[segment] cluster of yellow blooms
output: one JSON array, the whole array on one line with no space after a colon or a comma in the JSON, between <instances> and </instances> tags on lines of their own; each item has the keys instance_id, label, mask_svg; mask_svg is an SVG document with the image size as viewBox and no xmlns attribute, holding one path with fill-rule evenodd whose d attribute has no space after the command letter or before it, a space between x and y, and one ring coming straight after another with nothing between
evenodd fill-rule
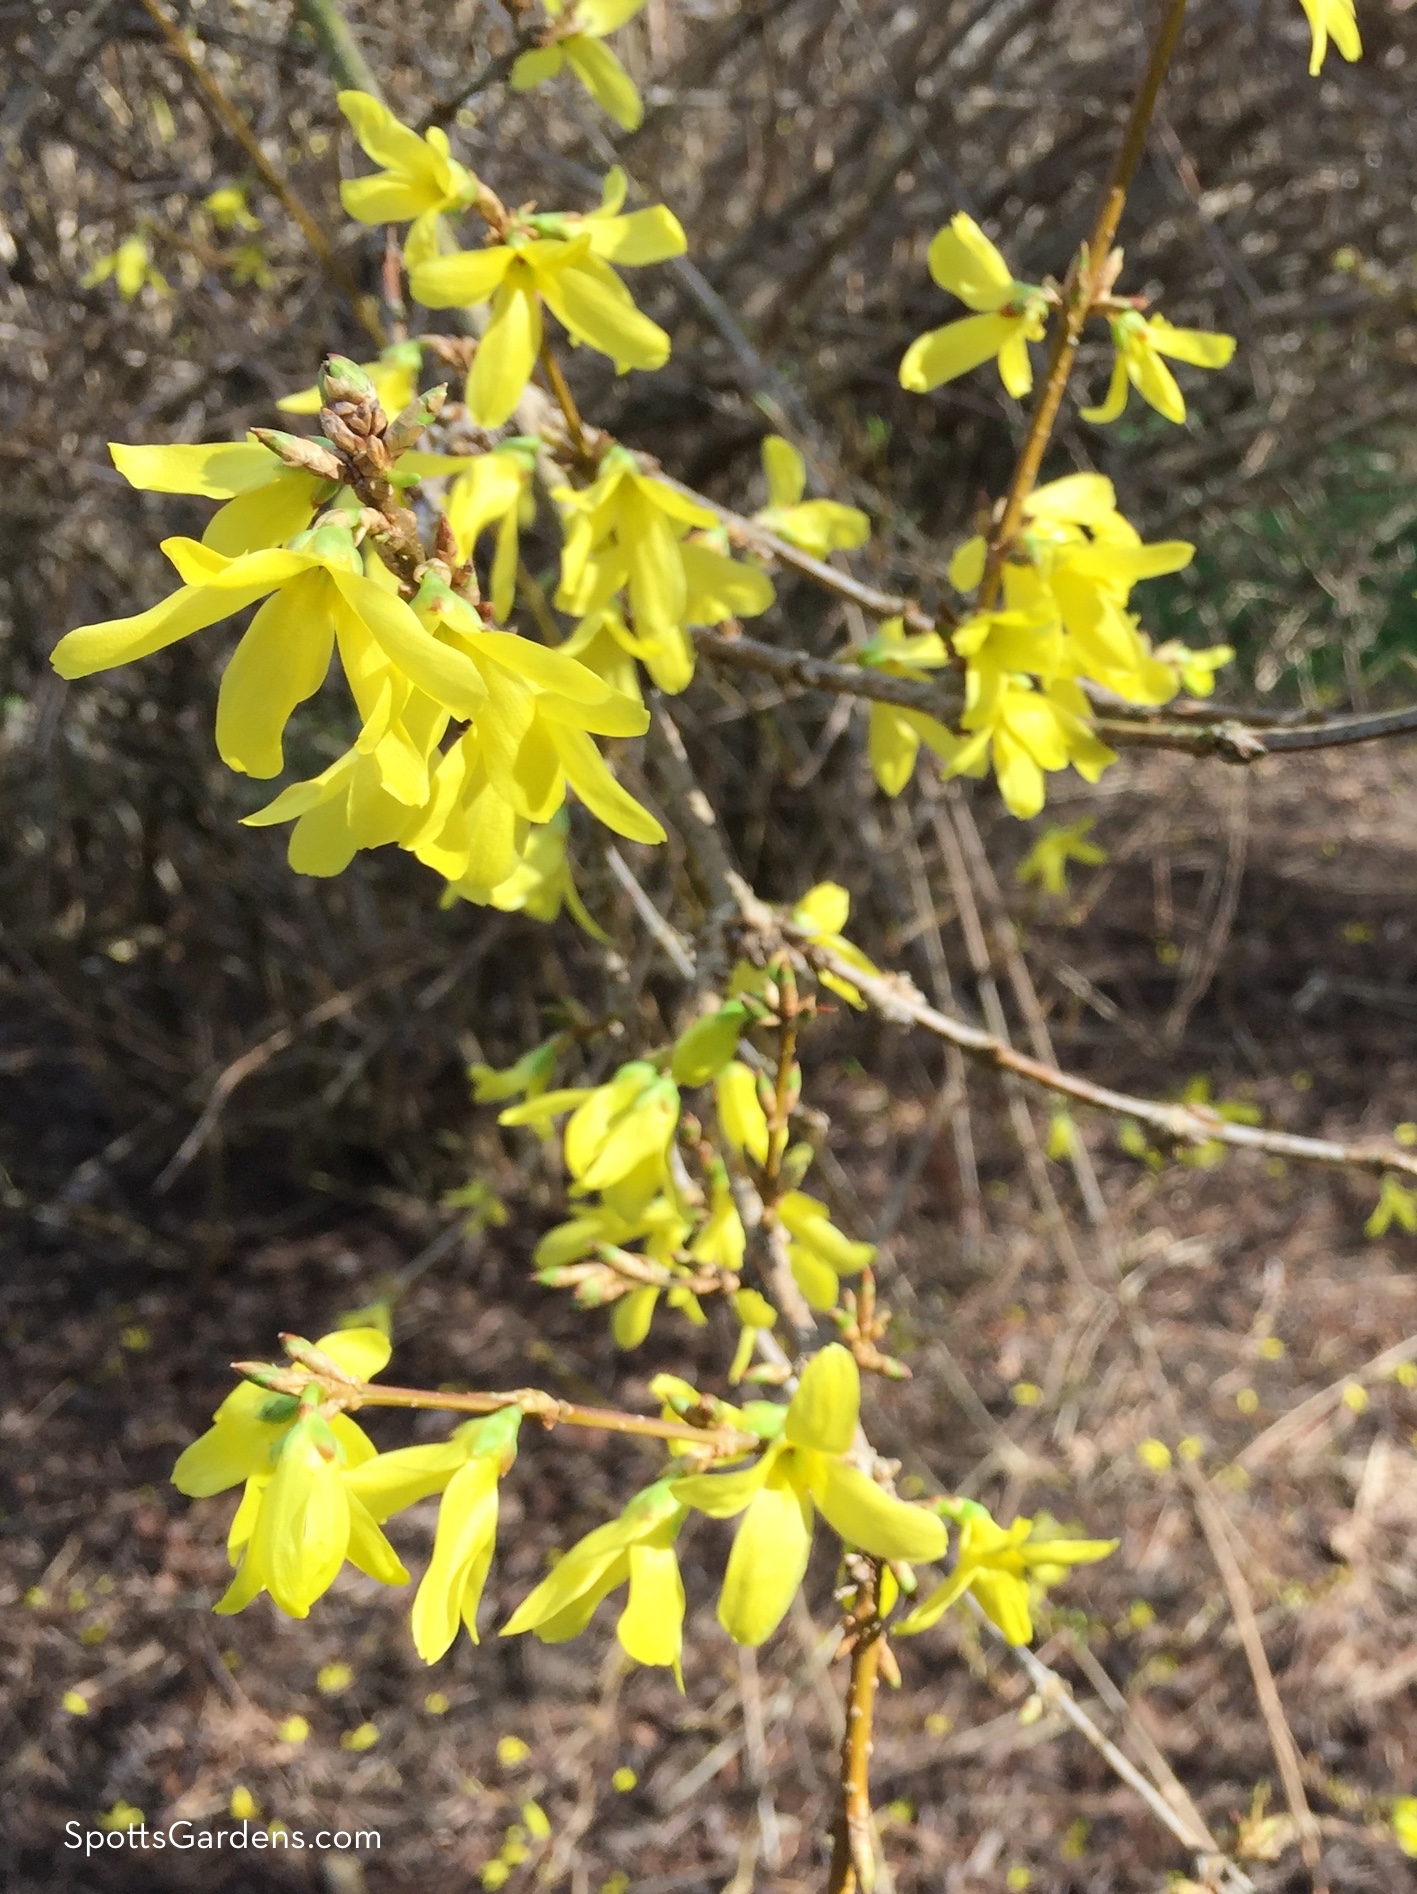
<instances>
[{"instance_id":1,"label":"cluster of yellow blooms","mask_svg":"<svg viewBox=\"0 0 1417 1894\"><path fill-rule=\"evenodd\" d=\"M387 480L394 499L437 508L461 566L455 588L446 561L399 566L324 442L269 435L199 447L113 447L116 465L135 486L223 501L201 539L164 542L182 588L146 613L69 633L53 661L70 678L133 661L264 599L221 679L216 747L232 769L266 779L284 770L283 732L295 708L321 690L336 650L359 718L355 739L316 775L288 786L248 823L293 823L289 860L303 873L337 874L359 849L397 844L437 871L457 896L551 917L565 901L593 928L571 884L563 809L568 789L614 831L644 843L663 839L659 825L613 778L592 738L637 736L645 727L640 667L662 691L683 691L695 671L691 629L759 615L775 601L762 567L732 557L717 513L615 444L598 448L592 473L552 487L564 535L555 602L574 622L558 651L507 631L543 441L514 434L467 455L419 452L421 344L401 340L364 368L332 361L318 384L279 403L287 413L320 413L332 371L345 391L363 386L393 420ZM1101 477L1076 475L1035 492L988 605L956 630L909 635L888 619L853 658L899 677L962 666L966 693L955 729L920 711L873 704L869 751L880 786L899 794L924 743L951 775L995 772L1008 807L1027 816L1043 805L1045 773L1072 765L1091 780L1113 759L1092 728L1088 682L1144 704L1203 689L1226 651L1152 650L1126 605L1136 580L1180 569L1191 548L1142 545ZM345 208L361 222L406 222L411 292L430 307L491 305L464 390L470 422L500 430L518 408L544 345L544 313L621 369L662 365L670 340L636 308L617 271L682 253L684 232L663 205L625 213L626 177L613 170L593 212L506 211L434 130L419 136L367 94L343 92L339 104L378 172L342 186ZM993 355L1012 393L1030 385L1028 346L1047 320L1054 292L1018 283L985 235L962 214L930 246L931 271L976 313L918 340L902 363L902 381L923 391ZM768 497L756 524L818 558L865 544L871 523L857 508L805 496L806 467L792 443L773 435L762 446ZM1099 419L1118 413L1130 386L1175 420L1185 409L1163 354L1219 366L1233 345L1119 307L1113 319L1118 365ZM609 4L564 15L521 73L529 84L554 57L574 64L633 8ZM452 249L444 218L475 206L490 228L484 248ZM982 540L956 554L951 577L968 592L984 574ZM486 538L486 602L479 607L471 562Z\"/></svg>"},{"instance_id":2,"label":"cluster of yellow blooms","mask_svg":"<svg viewBox=\"0 0 1417 1894\"><path fill-rule=\"evenodd\" d=\"M541 1282L575 1289L583 1306L612 1305L612 1332L623 1349L643 1342L660 1299L698 1325L706 1321L699 1297L715 1286L731 1299L746 1344L731 1378L741 1378L755 1328L772 1327L776 1315L758 1292L738 1285L748 1239L724 1160L706 1155L703 1185L691 1178L681 1152L682 1090L711 1089L721 1148L751 1177L767 1164L774 1137L796 1184L811 1161L805 1144L786 1153L786 1130L769 1124L775 1100L746 1037L753 1024L771 1019L778 996L771 972L741 961L732 972L725 1001L696 1020L663 1052L627 1062L601 1085L551 1088L564 1038L550 1039L502 1071L478 1064L470 1069L478 1102L508 1101L497 1122L549 1135L556 1119L566 1118L561 1146L575 1212L541 1238L532 1260ZM826 1205L795 1186L776 1193L768 1214L783 1228L792 1277L811 1308L828 1313L839 1305L841 1277L857 1274L873 1260L873 1246L851 1239L833 1224ZM808 941L824 943L852 964L873 972L870 962L842 934L850 899L836 884L818 884L798 904L792 919ZM823 981L857 1002L856 990L828 973Z\"/></svg>"},{"instance_id":3,"label":"cluster of yellow blooms","mask_svg":"<svg viewBox=\"0 0 1417 1894\"><path fill-rule=\"evenodd\" d=\"M871 706L870 753L877 780L888 794L897 795L908 779L922 741L938 755L948 775L983 776L991 763L1006 805L1019 817L1036 816L1045 799L1044 773L1072 766L1092 782L1116 756L1095 734L1083 682L1097 683L1131 704L1163 704L1183 686L1196 695L1210 693L1215 669L1234 655L1228 646L1197 650L1171 643L1154 650L1126 605L1137 582L1183 569L1195 553L1185 541L1146 544L1117 510L1113 484L1101 475L1079 473L1040 487L1025 501L1023 529L1002 567L999 604L970 614L949 636L954 655L964 661L965 693L959 733L921 712L878 703ZM902 676L921 675L949 663L951 655L939 633L906 635L899 619L884 623L871 643L855 652L857 661ZM951 582L963 593L974 592L986 574L986 541L976 536L958 549L950 565Z\"/></svg>"},{"instance_id":4,"label":"cluster of yellow blooms","mask_svg":"<svg viewBox=\"0 0 1417 1894\"><path fill-rule=\"evenodd\" d=\"M557 852L538 833L560 810L570 785L587 807L619 833L646 843L662 840L661 826L615 781L591 737L640 735L648 722L642 704L614 690L574 658L491 626L429 566L410 601L365 535L355 496L254 442L114 450L116 464L134 485L225 500L201 541L169 539L162 548L183 582L177 593L137 616L77 629L63 638L52 659L62 676L78 677L142 658L264 599L223 673L217 709L216 746L229 767L257 778L276 777L284 767L283 735L293 711L322 687L336 649L361 722L356 740L316 777L289 786L248 823L295 822L289 854L295 868L317 875L338 873L357 850L396 842L443 875L459 894L486 902L525 866L530 847ZM393 462L394 479L460 472L468 461L408 453ZM331 367L349 388L360 371L336 358ZM446 749L438 748L454 723L463 726Z\"/></svg>"},{"instance_id":5,"label":"cluster of yellow blooms","mask_svg":"<svg viewBox=\"0 0 1417 1894\"><path fill-rule=\"evenodd\" d=\"M805 1574L818 1512L847 1545L892 1563L893 1597L916 1584L910 1565L943 1560L949 1543L942 1512L962 1521L956 1572L901 1624L902 1631L922 1630L968 1589L1011 1642L1032 1638L1028 1585L1054 1583L1068 1565L1105 1556L1115 1543L1039 1537L1026 1519L1004 1531L973 1501L942 1501L933 1508L901 1501L856 1465L861 1379L851 1352L834 1342L807 1359L789 1402L710 1403L716 1423L760 1444L702 1471L691 1442L674 1441L667 1473L635 1495L618 1519L598 1528L565 1553L508 1620L502 1635L531 1632L545 1642L562 1642L583 1632L602 1600L626 1587L616 1635L632 1659L680 1671L685 1599L674 1545L690 1513L739 1520L719 1597L718 1620L739 1644L759 1645L778 1627ZM244 1487L227 1542L235 1577L216 1610L236 1613L265 1591L286 1614L303 1619L347 1563L384 1584L406 1584L410 1576L381 1528L392 1516L435 1494L441 1496L432 1556L415 1595L411 1621L415 1648L431 1664L448 1652L462 1623L477 1642L477 1614L496 1544L499 1485L515 1458L521 1411L514 1403L456 1429L447 1441L382 1453L324 1391L333 1383L354 1393L389 1362L390 1345L380 1330L354 1327L292 1348L313 1375L304 1395L270 1394L248 1380L223 1400L208 1431L181 1454L172 1477L181 1492L197 1498ZM674 1376L653 1383L667 1419L704 1405L698 1389Z\"/></svg>"}]
</instances>

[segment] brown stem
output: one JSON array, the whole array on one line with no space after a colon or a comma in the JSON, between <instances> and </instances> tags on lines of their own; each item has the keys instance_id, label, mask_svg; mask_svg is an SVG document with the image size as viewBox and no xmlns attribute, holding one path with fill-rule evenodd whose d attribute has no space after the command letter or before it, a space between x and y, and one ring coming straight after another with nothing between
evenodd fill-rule
<instances>
[{"instance_id":1,"label":"brown stem","mask_svg":"<svg viewBox=\"0 0 1417 1894\"><path fill-rule=\"evenodd\" d=\"M585 463L592 459L587 443L580 413L549 339L544 336L540 353L541 366L565 420L572 448L577 457Z\"/></svg>"},{"instance_id":2,"label":"brown stem","mask_svg":"<svg viewBox=\"0 0 1417 1894\"><path fill-rule=\"evenodd\" d=\"M988 610L997 595L1004 554L1019 530L1025 503L1036 482L1083 331L1106 270L1129 187L1145 146L1148 126L1180 33L1187 0L1169 0L1133 102L1124 136L1113 163L1085 252L1075 261L1064 287L1063 315L1055 330L1043 383L1007 493L1003 511L991 537L988 562L980 592L980 605Z\"/></svg>"},{"instance_id":3,"label":"brown stem","mask_svg":"<svg viewBox=\"0 0 1417 1894\"><path fill-rule=\"evenodd\" d=\"M352 275L333 250L321 226L296 195L278 168L270 161L254 133L208 69L197 58L187 34L167 16L157 0L140 0L140 4L158 29L169 51L187 71L209 112L241 148L262 179L296 223L330 279L350 299L356 315L377 346L383 347L387 339L374 299L360 291Z\"/></svg>"},{"instance_id":4,"label":"brown stem","mask_svg":"<svg viewBox=\"0 0 1417 1894\"><path fill-rule=\"evenodd\" d=\"M780 1196L782 1165L789 1133L798 1031L798 996L795 977L790 966L785 964L778 975L780 1023L773 1110L769 1122L769 1146L764 1172L764 1208L769 1210Z\"/></svg>"},{"instance_id":5,"label":"brown stem","mask_svg":"<svg viewBox=\"0 0 1417 1894\"><path fill-rule=\"evenodd\" d=\"M549 1427L560 1424L650 1438L691 1442L719 1454L737 1454L754 1450L762 1444L758 1438L729 1427L711 1428L565 1401L542 1390L527 1388L486 1393L415 1389L379 1384L348 1385L299 1367L272 1371L266 1363L233 1363L234 1371L275 1392L297 1393L313 1381L323 1387L330 1401L351 1412L371 1405L489 1415L513 1406Z\"/></svg>"},{"instance_id":6,"label":"brown stem","mask_svg":"<svg viewBox=\"0 0 1417 1894\"><path fill-rule=\"evenodd\" d=\"M1261 708L1218 706L1208 714L1206 705L1184 702L1163 707L1127 706L1108 701L1100 705L1092 729L1113 747L1160 749L1247 765L1269 755L1313 751L1417 733L1417 704L1381 711L1319 719ZM883 670L830 660L715 628L698 627L691 632L697 652L711 661L768 677L785 687L849 696L923 712L953 726L963 707L963 695L952 672L928 676L895 676Z\"/></svg>"},{"instance_id":7,"label":"brown stem","mask_svg":"<svg viewBox=\"0 0 1417 1894\"><path fill-rule=\"evenodd\" d=\"M833 1847L827 1894L870 1894L875 1881L875 1851L868 1771L873 1748L873 1720L884 1624L879 1608L881 1565L875 1560L860 1560L861 1576L849 1626L853 1639L840 1763L838 1805L833 1831Z\"/></svg>"},{"instance_id":8,"label":"brown stem","mask_svg":"<svg viewBox=\"0 0 1417 1894\"><path fill-rule=\"evenodd\" d=\"M923 999L907 977L897 974L865 974L824 946L813 943L789 927L786 933L797 942L805 960L851 982L877 1013L896 1024L919 1026L983 1063L1081 1103L1146 1125L1168 1144L1201 1146L1212 1142L1298 1161L1359 1169L1375 1173L1391 1172L1417 1178L1417 1153L1378 1138L1349 1143L1308 1137L1226 1120L1206 1107L1134 1097L1094 1083L1020 1051L1003 1038L939 1011Z\"/></svg>"}]
</instances>

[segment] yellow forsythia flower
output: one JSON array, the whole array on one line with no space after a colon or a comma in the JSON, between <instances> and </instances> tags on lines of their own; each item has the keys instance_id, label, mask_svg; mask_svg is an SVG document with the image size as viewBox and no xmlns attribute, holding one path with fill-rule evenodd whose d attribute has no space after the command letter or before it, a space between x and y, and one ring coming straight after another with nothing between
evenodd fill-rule
<instances>
[{"instance_id":1,"label":"yellow forsythia flower","mask_svg":"<svg viewBox=\"0 0 1417 1894\"><path fill-rule=\"evenodd\" d=\"M1111 333L1116 354L1108 393L1102 405L1081 410L1082 418L1100 425L1116 420L1125 409L1130 387L1135 386L1151 407L1176 424L1186 419L1185 398L1162 358L1166 356L1197 366L1216 370L1228 364L1236 347L1233 336L1174 327L1160 314L1148 318L1133 310L1111 319Z\"/></svg>"},{"instance_id":2,"label":"yellow forsythia flower","mask_svg":"<svg viewBox=\"0 0 1417 1894\"><path fill-rule=\"evenodd\" d=\"M567 846L567 821L565 808L557 811L549 823L531 826L511 873L486 891L468 875L450 883L446 895L483 903L505 912L524 912L545 923L556 919L563 904L586 933L605 944L610 938L589 914L576 887Z\"/></svg>"},{"instance_id":3,"label":"yellow forsythia flower","mask_svg":"<svg viewBox=\"0 0 1417 1894\"><path fill-rule=\"evenodd\" d=\"M228 1552L238 1564L234 1580L215 1608L222 1616L239 1612L264 1590L287 1615L302 1618L333 1582L346 1559L383 1584L406 1584L409 1575L370 1514L345 1483L344 1435L318 1416L296 1419L274 1450L274 1472L250 1477L228 1539Z\"/></svg>"},{"instance_id":4,"label":"yellow forsythia flower","mask_svg":"<svg viewBox=\"0 0 1417 1894\"><path fill-rule=\"evenodd\" d=\"M643 105L635 85L614 53L602 43L605 37L640 11L646 0L574 0L570 12L562 15L562 0L545 0L547 11L557 23L547 44L522 53L511 70L510 83L514 90L526 91L552 78L568 65L595 102L626 131L636 131L643 119Z\"/></svg>"},{"instance_id":5,"label":"yellow forsythia flower","mask_svg":"<svg viewBox=\"0 0 1417 1894\"><path fill-rule=\"evenodd\" d=\"M1071 1566L1107 1557L1119 1542L1033 1537L1035 1521L1019 1518L1007 1529L999 1527L985 1508L972 1500L953 1501L948 1510L959 1522L960 1537L954 1573L896 1627L903 1634L914 1634L934 1624L967 1590L972 1592L985 1612L1010 1644L1027 1644L1033 1636L1029 1581L1054 1582Z\"/></svg>"},{"instance_id":6,"label":"yellow forsythia flower","mask_svg":"<svg viewBox=\"0 0 1417 1894\"><path fill-rule=\"evenodd\" d=\"M779 1625L804 1577L810 1552L814 1516L818 1510L847 1543L884 1560L932 1561L944 1556L947 1532L936 1514L895 1498L844 1459L855 1441L859 1411L859 1372L851 1353L834 1342L809 1359L782 1421L782 1432L751 1466L726 1473L691 1475L673 1483L673 1492L683 1504L717 1519L741 1515L718 1604L718 1619L735 1642L760 1645Z\"/></svg>"},{"instance_id":7,"label":"yellow forsythia flower","mask_svg":"<svg viewBox=\"0 0 1417 1894\"><path fill-rule=\"evenodd\" d=\"M820 559L833 550L852 550L865 544L870 536L870 519L860 509L827 499L803 500L807 472L800 452L782 436L770 435L762 443L761 456L768 489L768 505L754 514L755 521L788 542Z\"/></svg>"},{"instance_id":8,"label":"yellow forsythia flower","mask_svg":"<svg viewBox=\"0 0 1417 1894\"><path fill-rule=\"evenodd\" d=\"M922 741L946 764L959 748L959 738L936 719L926 713L874 701L869 708L868 752L876 782L889 797L899 795L912 775ZM857 663L892 676L920 678L949 664L951 657L942 637L934 632L906 635L903 618L895 617L880 622L872 639L854 653Z\"/></svg>"},{"instance_id":9,"label":"yellow forsythia flower","mask_svg":"<svg viewBox=\"0 0 1417 1894\"><path fill-rule=\"evenodd\" d=\"M311 1603L331 1584L345 1557L384 1583L404 1583L408 1576L362 1502L347 1489L347 1472L374 1458L376 1449L348 1415L302 1419L298 1402L243 1381L217 1408L212 1428L180 1455L171 1477L178 1490L191 1497L207 1497L244 1481L246 1489L230 1530L227 1549L238 1574L216 1610L225 1614L240 1610L265 1588L288 1615L306 1617ZM323 1335L315 1346L347 1374L364 1381L381 1371L390 1357L389 1339L373 1328L350 1328Z\"/></svg>"},{"instance_id":10,"label":"yellow forsythia flower","mask_svg":"<svg viewBox=\"0 0 1417 1894\"><path fill-rule=\"evenodd\" d=\"M1353 0L1301 0L1311 28L1312 48L1309 70L1311 75L1317 75L1322 68L1330 37L1345 60L1353 63L1361 56L1362 46L1355 15Z\"/></svg>"},{"instance_id":11,"label":"yellow forsythia flower","mask_svg":"<svg viewBox=\"0 0 1417 1894\"><path fill-rule=\"evenodd\" d=\"M951 292L977 313L920 336L911 345L899 366L900 385L913 392L927 392L995 357L1006 392L1019 399L1032 388L1032 369L1027 345L1044 335L1048 304L1042 289L1015 280L1002 256L972 218L961 212L933 238L928 255L929 273L940 287Z\"/></svg>"},{"instance_id":12,"label":"yellow forsythia flower","mask_svg":"<svg viewBox=\"0 0 1417 1894\"><path fill-rule=\"evenodd\" d=\"M1067 866L1073 861L1089 866L1101 865L1108 860L1107 852L1098 845L1086 839L1094 826L1096 818L1088 817L1070 825L1049 827L1039 837L1015 871L1015 878L1022 884L1037 880L1049 895L1060 897L1068 893Z\"/></svg>"},{"instance_id":13,"label":"yellow forsythia flower","mask_svg":"<svg viewBox=\"0 0 1417 1894\"><path fill-rule=\"evenodd\" d=\"M573 340L607 355L621 373L631 368L658 370L670 356L669 336L638 309L611 264L638 266L681 254L687 246L680 223L662 205L624 216L607 211L603 202L600 214L532 213L513 221L499 245L420 259L410 270L410 287L415 298L432 309L492 303L490 322L480 341L467 384L467 404L474 420L486 427L499 426L510 417L530 377L542 346L544 302Z\"/></svg>"},{"instance_id":14,"label":"yellow forsythia flower","mask_svg":"<svg viewBox=\"0 0 1417 1894\"><path fill-rule=\"evenodd\" d=\"M150 245L145 234L138 232L126 237L114 252L98 260L82 279L82 288L95 287L112 278L124 302L133 302L145 286L153 289L158 296L170 294L170 286L152 262Z\"/></svg>"},{"instance_id":15,"label":"yellow forsythia flower","mask_svg":"<svg viewBox=\"0 0 1417 1894\"><path fill-rule=\"evenodd\" d=\"M338 93L338 104L366 155L385 168L374 176L344 181L341 185L341 201L348 215L368 225L412 221L404 256L410 269L419 261L438 253L436 222L440 213L463 208L477 196L478 180L451 156L447 134L435 126L423 137L401 124L383 103L356 89Z\"/></svg>"},{"instance_id":16,"label":"yellow forsythia flower","mask_svg":"<svg viewBox=\"0 0 1417 1894\"><path fill-rule=\"evenodd\" d=\"M583 620L565 649L577 656L598 629L607 628L616 641L645 664L657 686L669 692L681 692L693 677L694 653L684 627L761 614L774 602L774 589L763 572L733 560L701 540L688 538L691 530L717 527L715 514L664 481L641 471L633 455L617 444L601 460L598 480L581 491L561 487L554 492L568 523L555 604ZM633 622L633 633L611 607L623 591Z\"/></svg>"},{"instance_id":17,"label":"yellow forsythia flower","mask_svg":"<svg viewBox=\"0 0 1417 1894\"><path fill-rule=\"evenodd\" d=\"M380 1525L392 1514L435 1492L443 1493L432 1557L415 1598L411 1622L415 1647L426 1663L435 1663L451 1648L461 1621L477 1643L476 1614L494 1550L498 1518L498 1483L515 1459L520 1410L509 1407L482 1420L464 1424L446 1442L397 1450L364 1463L350 1475L346 1484Z\"/></svg>"},{"instance_id":18,"label":"yellow forsythia flower","mask_svg":"<svg viewBox=\"0 0 1417 1894\"><path fill-rule=\"evenodd\" d=\"M687 1512L669 1480L662 1480L636 1494L619 1519L591 1532L568 1551L516 1611L502 1631L503 1637L531 1631L544 1643L562 1642L583 1631L600 1602L611 1592L628 1583L628 1598L617 1623L617 1638L628 1655L641 1664L670 1666L682 1690L681 1661L685 1597L674 1545Z\"/></svg>"}]
</instances>

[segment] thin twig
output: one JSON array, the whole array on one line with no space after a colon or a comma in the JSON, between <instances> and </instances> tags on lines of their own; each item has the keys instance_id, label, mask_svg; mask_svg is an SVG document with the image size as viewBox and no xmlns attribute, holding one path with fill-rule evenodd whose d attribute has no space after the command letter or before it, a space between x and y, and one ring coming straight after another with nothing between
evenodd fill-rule
<instances>
[{"instance_id":1,"label":"thin twig","mask_svg":"<svg viewBox=\"0 0 1417 1894\"><path fill-rule=\"evenodd\" d=\"M1145 147L1149 123L1179 35L1188 0L1169 0L1135 95L1123 138L1112 164L1085 253L1075 262L1065 286L1062 318L1057 325L1042 386L990 544L988 564L979 595L986 608L996 597L1004 554L1016 536L1022 521L1024 506L1036 483L1086 322L1105 275L1130 184Z\"/></svg>"},{"instance_id":2,"label":"thin twig","mask_svg":"<svg viewBox=\"0 0 1417 1894\"><path fill-rule=\"evenodd\" d=\"M610 845L605 851L605 860L613 875L627 894L650 934L666 953L685 981L693 981L696 974L696 963L692 948L686 943L678 932L658 911L642 888L617 847Z\"/></svg>"},{"instance_id":3,"label":"thin twig","mask_svg":"<svg viewBox=\"0 0 1417 1894\"><path fill-rule=\"evenodd\" d=\"M1010 1646L1010 1653L1024 1669L1044 1703L1052 1706L1087 1740L1117 1774L1140 1796L1148 1808L1184 1847L1194 1852L1200 1845L1195 1827L1179 1814L1123 1752L1116 1747L1075 1699L1065 1679L1040 1660L1028 1646ZM1225 1856L1218 1863L1227 1894L1250 1894L1254 1884L1249 1877ZM989 1623L973 1598L969 1600L981 1622Z\"/></svg>"},{"instance_id":4,"label":"thin twig","mask_svg":"<svg viewBox=\"0 0 1417 1894\"><path fill-rule=\"evenodd\" d=\"M730 1427L699 1428L688 1423L571 1402L534 1388L487 1392L415 1389L382 1384L337 1382L318 1371L301 1367L273 1368L268 1363L233 1362L234 1371L278 1393L298 1393L313 1381L319 1384L333 1404L352 1413L368 1405L488 1415L514 1407L548 1427L564 1425L649 1438L691 1442L725 1456L753 1451L763 1444L757 1437Z\"/></svg>"},{"instance_id":5,"label":"thin twig","mask_svg":"<svg viewBox=\"0 0 1417 1894\"><path fill-rule=\"evenodd\" d=\"M1230 1527L1203 1474L1193 1465L1182 1461L1179 1470L1192 1495L1197 1515L1229 1598L1233 1619L1248 1663L1275 1758L1289 1811L1296 1825L1305 1861L1313 1880L1314 1894L1328 1894L1322 1876L1318 1828L1307 1801L1303 1780L1302 1759L1286 1717L1255 1616L1250 1591L1230 1540Z\"/></svg>"},{"instance_id":6,"label":"thin twig","mask_svg":"<svg viewBox=\"0 0 1417 1894\"><path fill-rule=\"evenodd\" d=\"M387 340L374 298L361 292L353 276L334 251L322 227L267 156L258 138L207 67L198 59L186 33L169 18L157 0L140 0L140 4L158 29L169 51L187 71L210 114L241 148L266 185L286 209L330 279L350 301L357 317L377 346L382 348Z\"/></svg>"},{"instance_id":7,"label":"thin twig","mask_svg":"<svg viewBox=\"0 0 1417 1894\"><path fill-rule=\"evenodd\" d=\"M897 1024L918 1026L955 1045L979 1061L1106 1112L1135 1119L1174 1144L1195 1145L1217 1142L1301 1161L1356 1168L1374 1172L1395 1171L1417 1178L1417 1154L1380 1139L1349 1143L1311 1138L1227 1121L1205 1107L1147 1099L1117 1092L1024 1054L994 1034L939 1012L925 1001L905 975L865 974L829 949L788 927L808 962L851 982L883 1017Z\"/></svg>"},{"instance_id":8,"label":"thin twig","mask_svg":"<svg viewBox=\"0 0 1417 1894\"><path fill-rule=\"evenodd\" d=\"M873 1743L873 1722L884 1622L879 1610L880 1565L876 1560L856 1560L859 1573L856 1600L847 1624L853 1641L846 1704L846 1723L841 1750L837 1808L833 1834L833 1850L828 1879L828 1894L870 1894L875 1882L875 1840L870 1801L869 1772Z\"/></svg>"},{"instance_id":9,"label":"thin twig","mask_svg":"<svg viewBox=\"0 0 1417 1894\"><path fill-rule=\"evenodd\" d=\"M1156 721L1157 713L1126 715L1121 707L1108 703L1094 719L1093 728L1112 747L1160 749L1251 765L1267 756L1343 746L1417 732L1417 706L1297 723L1275 724L1276 713L1231 708L1205 722L1203 706L1182 705L1166 711L1175 721ZM949 673L940 681L894 676L880 670L821 658L718 629L696 628L692 634L698 653L711 661L767 676L786 686L869 700L920 711L950 725L963 709L963 692Z\"/></svg>"}]
</instances>

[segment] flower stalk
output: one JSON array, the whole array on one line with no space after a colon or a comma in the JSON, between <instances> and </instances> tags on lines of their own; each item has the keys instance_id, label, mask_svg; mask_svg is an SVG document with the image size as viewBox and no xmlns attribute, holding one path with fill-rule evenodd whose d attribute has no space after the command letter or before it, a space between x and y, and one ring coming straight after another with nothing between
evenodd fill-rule
<instances>
[{"instance_id":1,"label":"flower stalk","mask_svg":"<svg viewBox=\"0 0 1417 1894\"><path fill-rule=\"evenodd\" d=\"M1140 158L1159 93L1178 41L1188 0L1168 0L1132 104L1127 125L1106 183L1090 237L1071 266L1062 291L1062 317L1055 328L1044 378L997 524L991 534L988 561L980 592L980 605L986 610L997 600L1005 553L1019 532L1025 503L1035 487L1074 363L1086 320L1100 298L1110 294L1109 265L1123 208Z\"/></svg>"}]
</instances>

